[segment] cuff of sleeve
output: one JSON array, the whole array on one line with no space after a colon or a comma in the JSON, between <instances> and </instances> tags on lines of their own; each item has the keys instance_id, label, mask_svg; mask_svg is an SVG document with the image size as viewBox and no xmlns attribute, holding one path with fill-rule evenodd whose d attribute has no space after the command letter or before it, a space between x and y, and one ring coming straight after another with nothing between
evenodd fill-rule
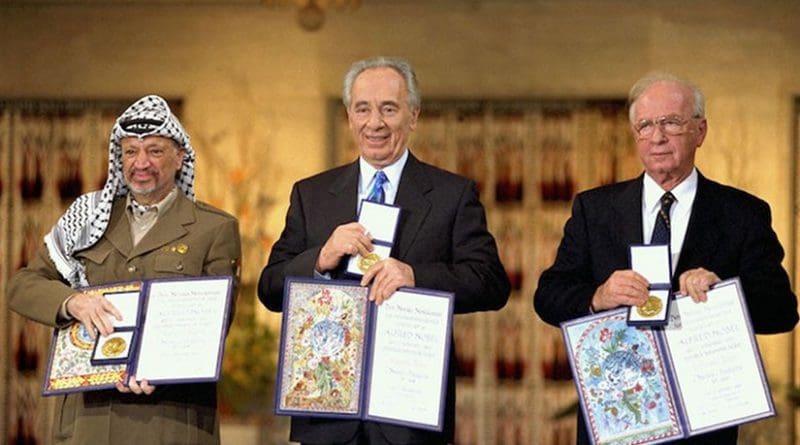
<instances>
[{"instance_id":1,"label":"cuff of sleeve","mask_svg":"<svg viewBox=\"0 0 800 445\"><path fill-rule=\"evenodd\" d=\"M70 300L71 300L72 296L71 294L60 306L58 315L59 321L71 321L72 319L67 310L67 305Z\"/></svg>"},{"instance_id":2,"label":"cuff of sleeve","mask_svg":"<svg viewBox=\"0 0 800 445\"><path fill-rule=\"evenodd\" d=\"M314 277L314 278L321 279L325 279L329 280L333 278L332 277L329 272L323 273L321 273L315 270L313 271Z\"/></svg>"}]
</instances>

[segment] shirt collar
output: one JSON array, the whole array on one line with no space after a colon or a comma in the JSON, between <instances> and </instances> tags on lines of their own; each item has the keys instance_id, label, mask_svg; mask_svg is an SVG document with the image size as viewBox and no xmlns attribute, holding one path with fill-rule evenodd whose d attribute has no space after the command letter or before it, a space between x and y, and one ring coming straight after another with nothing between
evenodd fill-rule
<instances>
[{"instance_id":1,"label":"shirt collar","mask_svg":"<svg viewBox=\"0 0 800 445\"><path fill-rule=\"evenodd\" d=\"M385 187L396 191L397 189L402 171L407 161L409 152L406 148L400 158L392 164L383 168L382 170L387 177L388 183ZM359 157L360 176L359 185L359 193L363 193L371 183L375 174L377 169L368 163L363 157Z\"/></svg>"},{"instance_id":2,"label":"shirt collar","mask_svg":"<svg viewBox=\"0 0 800 445\"><path fill-rule=\"evenodd\" d=\"M128 193L126 197L126 207L132 216L136 218L142 217L145 213L153 211L157 214L163 213L175 200L177 196L177 187L173 187L173 189L158 203L151 205L143 205L136 202L131 193Z\"/></svg>"},{"instance_id":3,"label":"shirt collar","mask_svg":"<svg viewBox=\"0 0 800 445\"><path fill-rule=\"evenodd\" d=\"M682 207L692 204L697 190L698 176L697 169L693 168L689 176L674 188L671 192L675 198L676 204ZM652 178L649 174L645 173L644 177L643 192L643 203L644 207L648 213L652 213L657 212L660 207L660 200L665 191Z\"/></svg>"}]
</instances>

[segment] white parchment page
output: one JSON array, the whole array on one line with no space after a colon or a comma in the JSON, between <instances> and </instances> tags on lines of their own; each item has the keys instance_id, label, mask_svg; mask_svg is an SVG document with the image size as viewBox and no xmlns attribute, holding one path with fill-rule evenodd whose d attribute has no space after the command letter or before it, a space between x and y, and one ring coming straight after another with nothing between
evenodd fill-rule
<instances>
[{"instance_id":1,"label":"white parchment page","mask_svg":"<svg viewBox=\"0 0 800 445\"><path fill-rule=\"evenodd\" d=\"M400 208L392 206L378 204L370 201L363 201L359 216L359 223L367 229L375 240L392 243L394 239Z\"/></svg>"},{"instance_id":2,"label":"white parchment page","mask_svg":"<svg viewBox=\"0 0 800 445\"><path fill-rule=\"evenodd\" d=\"M639 246L630 246L631 269L641 274L651 284L669 284L671 279L670 258L669 246L665 245L643 245Z\"/></svg>"},{"instance_id":3,"label":"white parchment page","mask_svg":"<svg viewBox=\"0 0 800 445\"><path fill-rule=\"evenodd\" d=\"M150 381L184 379L210 379L216 376L220 351L220 344L224 339L223 327L227 315L225 311L229 284L227 279L214 278L201 280L153 282L150 286L137 368L135 374L138 380L145 379Z\"/></svg>"},{"instance_id":4,"label":"white parchment page","mask_svg":"<svg viewBox=\"0 0 800 445\"><path fill-rule=\"evenodd\" d=\"M680 321L679 326L670 325L665 332L678 386L684 403L690 432L700 429L729 425L770 415L772 410L768 387L762 378L760 357L745 316L746 307L739 301L737 286L730 284L709 291L707 303L695 303L688 297L676 299Z\"/></svg>"},{"instance_id":5,"label":"white parchment page","mask_svg":"<svg viewBox=\"0 0 800 445\"><path fill-rule=\"evenodd\" d=\"M448 321L450 320L448 299L409 291L401 289L378 308L371 369L371 386L369 390L369 405L366 410L368 415L434 426L438 425L440 411L443 406L447 375L446 370L448 359L445 352L449 336Z\"/></svg>"},{"instance_id":6,"label":"white parchment page","mask_svg":"<svg viewBox=\"0 0 800 445\"><path fill-rule=\"evenodd\" d=\"M112 317L113 325L115 328L120 327L134 327L137 325L138 317L140 293L139 291L135 291L131 292L117 292L105 294L105 298L112 303L122 316L122 321Z\"/></svg>"}]
</instances>

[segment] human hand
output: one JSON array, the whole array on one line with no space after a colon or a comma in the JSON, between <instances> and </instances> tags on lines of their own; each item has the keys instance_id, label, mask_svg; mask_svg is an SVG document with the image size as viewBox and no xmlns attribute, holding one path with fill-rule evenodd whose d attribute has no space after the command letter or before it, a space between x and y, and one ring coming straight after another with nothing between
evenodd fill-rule
<instances>
[{"instance_id":1,"label":"human hand","mask_svg":"<svg viewBox=\"0 0 800 445\"><path fill-rule=\"evenodd\" d=\"M707 302L707 292L711 286L721 280L715 273L702 268L697 268L683 272L679 278L680 293L683 295L689 295L696 302Z\"/></svg>"},{"instance_id":2,"label":"human hand","mask_svg":"<svg viewBox=\"0 0 800 445\"><path fill-rule=\"evenodd\" d=\"M80 292L70 296L66 305L66 310L69 315L83 324L89 335L92 340L96 340L96 331L105 336L109 335L113 330L113 323L110 317L113 317L120 321L122 320L122 314L116 309L112 303L101 294L87 293Z\"/></svg>"},{"instance_id":3,"label":"human hand","mask_svg":"<svg viewBox=\"0 0 800 445\"><path fill-rule=\"evenodd\" d=\"M597 311L614 308L622 305L635 306L643 305L646 301L648 296L649 282L640 274L632 270L617 270L595 291L591 303L593 310Z\"/></svg>"},{"instance_id":4,"label":"human hand","mask_svg":"<svg viewBox=\"0 0 800 445\"><path fill-rule=\"evenodd\" d=\"M123 385L122 381L117 381L116 386L117 390L122 393L132 393L140 395L142 394L149 395L154 392L156 387L151 385L145 380L137 381L135 376L131 376L128 383L128 386Z\"/></svg>"},{"instance_id":5,"label":"human hand","mask_svg":"<svg viewBox=\"0 0 800 445\"><path fill-rule=\"evenodd\" d=\"M411 287L415 285L415 279L413 269L407 264L393 258L387 258L371 266L362 278L361 285L365 286L372 283L368 299L379 305L390 298L398 288L406 286Z\"/></svg>"},{"instance_id":6,"label":"human hand","mask_svg":"<svg viewBox=\"0 0 800 445\"><path fill-rule=\"evenodd\" d=\"M373 249L372 242L372 238L362 225L356 222L338 226L325 243L320 251L315 268L317 272L324 273L337 267L343 256L360 254L363 256L368 255Z\"/></svg>"}]
</instances>

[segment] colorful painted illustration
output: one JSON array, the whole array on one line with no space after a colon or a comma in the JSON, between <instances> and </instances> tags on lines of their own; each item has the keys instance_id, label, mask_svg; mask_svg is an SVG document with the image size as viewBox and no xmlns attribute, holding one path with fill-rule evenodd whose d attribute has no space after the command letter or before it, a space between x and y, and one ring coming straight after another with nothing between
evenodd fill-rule
<instances>
[{"instance_id":1,"label":"colorful painted illustration","mask_svg":"<svg viewBox=\"0 0 800 445\"><path fill-rule=\"evenodd\" d=\"M656 339L651 329L628 326L624 312L604 318L595 319L568 328L573 354L577 381L582 393L592 435L598 444L640 444L680 437L681 432L673 398L669 390L667 375L656 344Z\"/></svg>"},{"instance_id":2,"label":"colorful painted illustration","mask_svg":"<svg viewBox=\"0 0 800 445\"><path fill-rule=\"evenodd\" d=\"M78 322L69 326L56 330L54 339L51 346L50 360L45 379L45 385L43 393L46 395L114 387L115 382L121 380L125 376L127 364L103 365L92 365L91 360L94 344L84 326ZM136 291L141 289L141 282L136 282L88 289L87 292L100 293L106 293Z\"/></svg>"},{"instance_id":3,"label":"colorful painted illustration","mask_svg":"<svg viewBox=\"0 0 800 445\"><path fill-rule=\"evenodd\" d=\"M359 407L365 332L367 317L367 288L355 286L314 282L292 282L290 286L290 300L284 320L283 365L281 371L280 408L286 410L325 412L340 414L358 414Z\"/></svg>"}]
</instances>

